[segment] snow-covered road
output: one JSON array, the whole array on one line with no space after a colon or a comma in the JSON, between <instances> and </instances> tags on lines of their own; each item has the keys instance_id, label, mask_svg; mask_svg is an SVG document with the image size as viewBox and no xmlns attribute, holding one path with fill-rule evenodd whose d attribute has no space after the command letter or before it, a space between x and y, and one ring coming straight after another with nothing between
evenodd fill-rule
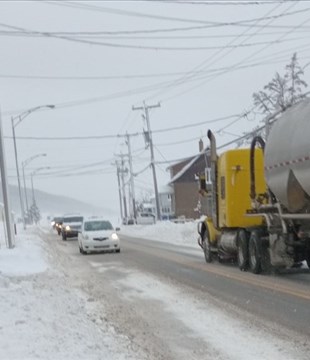
<instances>
[{"instance_id":1,"label":"snow-covered road","mask_svg":"<svg viewBox=\"0 0 310 360\"><path fill-rule=\"evenodd\" d=\"M245 317L236 310L228 311L227 306L202 292L190 293L186 287L181 287L164 278L145 273L134 267L124 267L121 260L122 254L111 254L104 258L99 256L81 257L75 241L64 243L46 227L40 236L37 228L29 228L17 237L15 249L9 250L2 246L0 250L0 304L1 308L0 335L0 359L16 360L23 359L138 359L260 359L307 359L310 349L306 339L296 338L294 333L278 329L271 324L263 324L252 316ZM133 236L140 236L169 241L192 247L191 251L196 252L196 223L176 224L165 223L150 227L135 226L122 229L121 233Z\"/></svg>"}]
</instances>

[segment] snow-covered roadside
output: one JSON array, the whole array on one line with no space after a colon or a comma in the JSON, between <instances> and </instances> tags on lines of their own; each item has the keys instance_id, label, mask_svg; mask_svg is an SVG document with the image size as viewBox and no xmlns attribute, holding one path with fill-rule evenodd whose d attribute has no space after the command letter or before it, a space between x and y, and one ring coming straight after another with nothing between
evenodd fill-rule
<instances>
[{"instance_id":1,"label":"snow-covered roadside","mask_svg":"<svg viewBox=\"0 0 310 360\"><path fill-rule=\"evenodd\" d=\"M12 250L0 248L0 304L1 308L0 327L0 359L10 360L29 359L71 360L76 359L158 359L153 355L142 353L141 348L146 349L157 337L162 340L159 344L164 355L172 351L172 356L162 356L161 359L217 359L244 360L248 359L271 360L285 360L307 359L309 348L306 342L283 330L278 331L275 327L251 316L245 319L242 313L236 315L236 310L226 311L227 307L214 300L205 291L192 293L189 289L127 266L113 254L103 260L96 261L96 257L80 257L75 242L76 253L64 253L65 271L58 264L48 243L37 237L29 226L26 234L19 235L16 239L16 248ZM129 229L134 237L139 232L146 238L146 232L153 233L153 239L197 247L195 237L196 223L179 224L159 223L155 226L127 227L123 234ZM73 286L72 273L76 284L83 283L86 287ZM47 226L42 228L48 235L51 230ZM69 254L74 258L73 262L65 255ZM90 264L94 272L86 270ZM94 271L102 275L106 276L95 276ZM129 339L135 339L134 345Z\"/></svg>"},{"instance_id":2,"label":"snow-covered roadside","mask_svg":"<svg viewBox=\"0 0 310 360\"><path fill-rule=\"evenodd\" d=\"M176 244L195 248L199 248L197 242L198 235L197 230L197 223L196 221L181 223L176 223L168 221L159 221L154 225L132 225L122 226L120 231L120 235L124 234L125 235L138 237L151 240L163 241L167 243Z\"/></svg>"},{"instance_id":3,"label":"snow-covered roadside","mask_svg":"<svg viewBox=\"0 0 310 360\"><path fill-rule=\"evenodd\" d=\"M84 293L70 287L65 275L55 269L45 244L40 238L30 233L31 229L27 229L28 234L21 234L16 237L16 248L8 249L2 246L0 250L0 347L0 359L11 360L28 359L51 359L55 360L72 359L145 359L144 355L139 355L131 349L131 344L128 339L115 333L114 329L104 319L105 313L98 314L92 300Z\"/></svg>"}]
</instances>

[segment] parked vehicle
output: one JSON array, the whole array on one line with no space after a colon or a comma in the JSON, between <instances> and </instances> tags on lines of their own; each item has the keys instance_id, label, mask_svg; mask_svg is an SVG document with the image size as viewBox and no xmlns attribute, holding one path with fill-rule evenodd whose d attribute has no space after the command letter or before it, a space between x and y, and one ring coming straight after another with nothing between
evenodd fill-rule
<instances>
[{"instance_id":1,"label":"parked vehicle","mask_svg":"<svg viewBox=\"0 0 310 360\"><path fill-rule=\"evenodd\" d=\"M80 253L84 254L92 252L100 252L107 251L120 252L120 240L116 232L119 228L114 229L110 221L100 217L89 217L84 219L81 229L78 235L78 241Z\"/></svg>"},{"instance_id":2,"label":"parked vehicle","mask_svg":"<svg viewBox=\"0 0 310 360\"><path fill-rule=\"evenodd\" d=\"M240 270L250 269L253 273L259 273L272 267L277 269L295 267L305 260L310 268L310 129L309 125L310 111L310 100L306 100L289 109L276 121L272 128L266 144L261 137L254 137L250 149L241 149L229 150L218 156L216 152L216 144L214 134L209 130L211 166L205 172L211 177L206 179L204 174L200 176L200 193L204 193L204 202L206 206L206 220L199 223L198 229L199 237L198 242L204 252L206 262L210 263L216 255L220 261L227 259L237 259ZM260 144L260 148L256 148L256 144Z\"/></svg>"},{"instance_id":3,"label":"parked vehicle","mask_svg":"<svg viewBox=\"0 0 310 360\"><path fill-rule=\"evenodd\" d=\"M64 215L61 229L62 239L65 240L68 238L76 237L78 236L78 232L80 231L82 226L83 218L81 215L77 214L72 214L68 215Z\"/></svg>"},{"instance_id":4,"label":"parked vehicle","mask_svg":"<svg viewBox=\"0 0 310 360\"><path fill-rule=\"evenodd\" d=\"M156 219L154 214L147 212L143 212L145 213L138 213L137 216L136 220L136 224L141 225L155 224L156 223Z\"/></svg>"}]
</instances>

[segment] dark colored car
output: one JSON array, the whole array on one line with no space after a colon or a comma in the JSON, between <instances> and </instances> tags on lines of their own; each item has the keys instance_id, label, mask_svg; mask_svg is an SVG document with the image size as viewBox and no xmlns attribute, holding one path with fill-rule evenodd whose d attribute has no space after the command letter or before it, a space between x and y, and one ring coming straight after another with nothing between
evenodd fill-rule
<instances>
[{"instance_id":1,"label":"dark colored car","mask_svg":"<svg viewBox=\"0 0 310 360\"><path fill-rule=\"evenodd\" d=\"M54 217L51 223L54 230L55 229L57 232L59 236L61 232L61 229L63 221L63 217Z\"/></svg>"},{"instance_id":2,"label":"dark colored car","mask_svg":"<svg viewBox=\"0 0 310 360\"><path fill-rule=\"evenodd\" d=\"M63 219L63 222L61 227L62 239L65 240L72 237L77 237L78 233L81 229L83 220L83 216L79 215L65 215Z\"/></svg>"}]
</instances>

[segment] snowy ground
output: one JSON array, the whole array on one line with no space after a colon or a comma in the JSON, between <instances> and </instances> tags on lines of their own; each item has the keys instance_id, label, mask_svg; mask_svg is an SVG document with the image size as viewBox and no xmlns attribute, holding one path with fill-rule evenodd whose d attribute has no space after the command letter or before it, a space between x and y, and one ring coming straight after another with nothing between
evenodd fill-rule
<instances>
[{"instance_id":1,"label":"snowy ground","mask_svg":"<svg viewBox=\"0 0 310 360\"><path fill-rule=\"evenodd\" d=\"M98 317L97 303L86 291L73 285L66 271L60 264L47 244L29 227L26 233L19 229L15 249L6 249L2 235L0 239L0 312L0 359L9 360L30 359L51 359L56 360L69 359L156 359L136 346L126 334L126 327L120 332L116 323L107 321L103 310ZM125 277L112 286L119 291L121 301L130 304L146 310L150 302L163 304L158 309L154 308L154 313L151 324L159 329L165 327L159 321L156 311L161 311L166 314L166 321L173 316L175 320L176 332L189 331L193 344L198 344L192 354L180 354L174 359L233 359L238 360L257 359L261 360L306 359L308 348L297 348L295 341L289 342L290 334L277 337L271 329L258 328L253 321L248 324L239 319L233 318L220 310L210 301L185 294L182 290L151 275L139 272L135 269L122 269L119 264L106 264L92 260L89 264L99 273L108 273L114 265ZM185 245L197 249L196 223L175 224L163 222L155 225L143 226L127 226L122 228L120 233ZM119 311L119 304L117 298L114 305L110 300L106 305L113 306ZM47 234L51 231L46 223L42 228ZM172 340L181 346L184 339ZM170 328L161 330L168 337ZM203 341L208 332L208 344ZM208 346L208 358L204 355ZM128 327L133 327L134 323L129 323Z\"/></svg>"},{"instance_id":2,"label":"snowy ground","mask_svg":"<svg viewBox=\"0 0 310 360\"><path fill-rule=\"evenodd\" d=\"M198 247L197 240L198 236L197 229L197 222L174 223L167 221L157 222L157 225L135 225L125 226L121 227L120 234L124 234L129 236L140 237L146 239L152 240L163 241L167 243L178 244L195 248L196 250Z\"/></svg>"}]
</instances>

